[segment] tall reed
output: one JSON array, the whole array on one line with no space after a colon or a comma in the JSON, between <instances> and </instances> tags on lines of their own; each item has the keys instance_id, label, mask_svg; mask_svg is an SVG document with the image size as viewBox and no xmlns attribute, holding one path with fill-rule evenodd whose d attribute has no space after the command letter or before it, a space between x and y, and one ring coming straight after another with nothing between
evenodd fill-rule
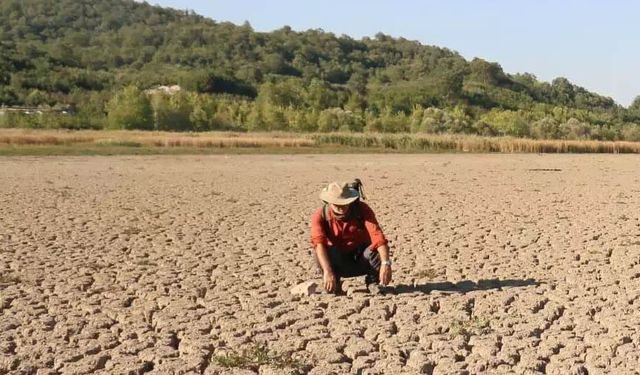
<instances>
[{"instance_id":1,"label":"tall reed","mask_svg":"<svg viewBox=\"0 0 640 375\"><path fill-rule=\"evenodd\" d=\"M505 153L640 153L640 143L619 141L563 140L540 140L506 137L484 137L469 135L406 134L356 133L327 133L323 134L314 134L310 136L318 145L329 145L362 148L372 148L393 150L409 152L442 152L446 151L480 153L496 152Z\"/></svg>"},{"instance_id":2,"label":"tall reed","mask_svg":"<svg viewBox=\"0 0 640 375\"><path fill-rule=\"evenodd\" d=\"M350 149L388 150L400 152L424 152L517 153L640 153L640 143L618 141L566 140L539 140L505 137L484 137L469 135L357 133L320 133L310 134L288 133L227 133L223 132L187 133L129 131L88 131L0 129L0 145L28 146L33 145L67 145L100 146L180 148L323 148L328 147Z\"/></svg>"}]
</instances>

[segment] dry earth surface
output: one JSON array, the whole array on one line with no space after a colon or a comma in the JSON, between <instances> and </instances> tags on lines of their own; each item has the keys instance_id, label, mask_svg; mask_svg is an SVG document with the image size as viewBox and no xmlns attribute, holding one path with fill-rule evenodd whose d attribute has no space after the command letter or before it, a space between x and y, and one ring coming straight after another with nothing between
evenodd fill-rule
<instances>
[{"instance_id":1,"label":"dry earth surface","mask_svg":"<svg viewBox=\"0 0 640 375\"><path fill-rule=\"evenodd\" d=\"M0 374L296 374L417 374L634 374L640 367L640 232L638 212L640 185L639 156L604 155L371 155L79 157L0 158ZM317 276L309 251L309 216L320 204L316 195L327 182L362 177L372 206L392 245L394 264L394 285L382 295L369 295L360 278L346 281L347 295L337 297L321 293L304 296L291 295L290 287Z\"/></svg>"}]
</instances>

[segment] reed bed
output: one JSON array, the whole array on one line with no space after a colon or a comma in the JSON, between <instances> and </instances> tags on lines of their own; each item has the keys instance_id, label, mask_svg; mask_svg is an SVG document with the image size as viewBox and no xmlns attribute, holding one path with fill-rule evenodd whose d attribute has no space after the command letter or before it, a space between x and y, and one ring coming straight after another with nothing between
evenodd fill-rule
<instances>
[{"instance_id":1,"label":"reed bed","mask_svg":"<svg viewBox=\"0 0 640 375\"><path fill-rule=\"evenodd\" d=\"M0 132L0 144L13 145L68 145L82 143L92 142L97 138L87 132L68 132L46 131L23 130L9 129L2 129Z\"/></svg>"},{"instance_id":2,"label":"reed bed","mask_svg":"<svg viewBox=\"0 0 640 375\"><path fill-rule=\"evenodd\" d=\"M539 140L505 137L484 137L468 135L406 134L359 133L324 133L308 134L286 133L231 133L227 132L183 133L128 131L83 131L16 129L0 129L0 146L5 145L16 147L25 146L71 146L78 145L91 148L105 148L109 147L126 148L174 148L193 149L275 148L344 149L372 150L387 150L401 152L458 152L481 153L640 153L640 143L619 141L565 140Z\"/></svg>"},{"instance_id":3,"label":"reed bed","mask_svg":"<svg viewBox=\"0 0 640 375\"><path fill-rule=\"evenodd\" d=\"M81 131L2 129L0 133L0 144L13 145L71 145L76 144L104 146L135 147L146 147L221 148L255 148L274 147L278 148L303 147L310 147L315 145L315 141L311 139L297 135L284 133L278 133L270 134L266 133L256 134L213 132L215 133L179 133L157 132L123 131Z\"/></svg>"},{"instance_id":4,"label":"reed bed","mask_svg":"<svg viewBox=\"0 0 640 375\"><path fill-rule=\"evenodd\" d=\"M315 145L314 141L310 139L300 138L280 138L258 137L245 136L236 138L234 137L229 138L217 136L218 137L151 137L138 139L143 145L161 147L185 147L208 148L252 148L275 147L287 148L292 147L310 147Z\"/></svg>"},{"instance_id":5,"label":"reed bed","mask_svg":"<svg viewBox=\"0 0 640 375\"><path fill-rule=\"evenodd\" d=\"M540 140L505 137L483 137L468 135L395 134L375 134L329 133L311 135L318 145L329 145L362 148L378 148L409 152L443 152L452 151L456 152L487 153L495 152L500 153L640 153L640 143L634 142L611 141L573 140Z\"/></svg>"}]
</instances>

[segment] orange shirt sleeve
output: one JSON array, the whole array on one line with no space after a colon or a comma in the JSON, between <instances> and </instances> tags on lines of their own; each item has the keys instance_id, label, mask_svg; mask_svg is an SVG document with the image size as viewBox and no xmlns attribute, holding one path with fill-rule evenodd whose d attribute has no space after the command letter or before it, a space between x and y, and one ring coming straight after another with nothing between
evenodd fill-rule
<instances>
[{"instance_id":1,"label":"orange shirt sleeve","mask_svg":"<svg viewBox=\"0 0 640 375\"><path fill-rule=\"evenodd\" d=\"M376 249L382 245L386 245L388 242L383 232L378 223L374 213L372 209L368 205L361 203L362 214L363 216L365 227L370 237L371 241L371 248Z\"/></svg>"},{"instance_id":2,"label":"orange shirt sleeve","mask_svg":"<svg viewBox=\"0 0 640 375\"><path fill-rule=\"evenodd\" d=\"M322 221L323 221L322 216L322 208L320 208L312 215L311 222L311 241L314 248L320 243L327 245L328 244L327 237L324 231L324 227Z\"/></svg>"}]
</instances>

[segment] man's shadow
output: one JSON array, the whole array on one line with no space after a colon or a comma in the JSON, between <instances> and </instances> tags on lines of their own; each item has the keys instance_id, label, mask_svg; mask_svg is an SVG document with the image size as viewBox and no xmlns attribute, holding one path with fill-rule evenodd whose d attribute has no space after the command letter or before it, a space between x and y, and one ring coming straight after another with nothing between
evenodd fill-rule
<instances>
[{"instance_id":1,"label":"man's shadow","mask_svg":"<svg viewBox=\"0 0 640 375\"><path fill-rule=\"evenodd\" d=\"M541 283L533 279L527 279L523 280L515 279L484 279L477 282L466 280L455 283L449 282L438 282L412 285L400 284L393 287L387 288L386 292L392 294L415 293L429 293L432 291L438 291L464 294L469 292L496 289L532 286L537 286Z\"/></svg>"}]
</instances>

